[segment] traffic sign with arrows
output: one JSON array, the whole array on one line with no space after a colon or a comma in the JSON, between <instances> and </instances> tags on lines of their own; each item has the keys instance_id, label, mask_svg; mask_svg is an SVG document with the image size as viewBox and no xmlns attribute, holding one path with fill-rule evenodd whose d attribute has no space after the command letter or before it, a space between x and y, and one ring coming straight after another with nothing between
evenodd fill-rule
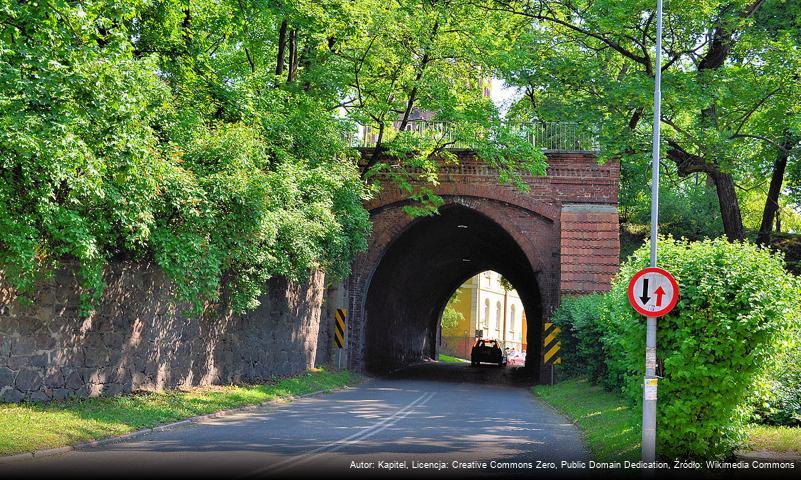
<instances>
[{"instance_id":1,"label":"traffic sign with arrows","mask_svg":"<svg viewBox=\"0 0 801 480\"><path fill-rule=\"evenodd\" d=\"M663 269L655 267L650 267L640 271L632 277L628 287L628 298L633 308L643 315L650 317L658 317L663 316L670 312L677 303L679 290L677 282L671 274Z\"/></svg>"}]
</instances>

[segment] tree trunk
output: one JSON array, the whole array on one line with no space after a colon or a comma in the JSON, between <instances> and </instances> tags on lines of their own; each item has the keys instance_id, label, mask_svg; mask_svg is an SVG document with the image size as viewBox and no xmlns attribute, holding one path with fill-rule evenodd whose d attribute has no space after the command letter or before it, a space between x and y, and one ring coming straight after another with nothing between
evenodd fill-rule
<instances>
[{"instance_id":1,"label":"tree trunk","mask_svg":"<svg viewBox=\"0 0 801 480\"><path fill-rule=\"evenodd\" d=\"M744 239L744 229L732 174L722 172L716 167L705 162L703 158L684 150L678 143L673 140L668 139L667 156L676 163L678 174L683 177L693 174L706 173L715 185L725 233L729 241L738 241Z\"/></svg>"},{"instance_id":2,"label":"tree trunk","mask_svg":"<svg viewBox=\"0 0 801 480\"><path fill-rule=\"evenodd\" d=\"M297 63L298 59L297 50L297 33L295 29L292 29L289 34L289 62L287 80L288 83L294 82L296 78L297 74Z\"/></svg>"},{"instance_id":3,"label":"tree trunk","mask_svg":"<svg viewBox=\"0 0 801 480\"><path fill-rule=\"evenodd\" d=\"M399 131L405 130L409 122L410 115L415 103L418 91L418 87L427 66L431 60L428 51L425 51L422 57L419 68L415 77L413 86L409 95L399 127ZM432 30L431 37L432 41L436 37L439 26L439 22L435 22Z\"/></svg>"},{"instance_id":4,"label":"tree trunk","mask_svg":"<svg viewBox=\"0 0 801 480\"><path fill-rule=\"evenodd\" d=\"M733 178L731 174L714 171L709 174L713 179L715 183L725 233L729 241L741 241L745 237L741 214L735 189Z\"/></svg>"},{"instance_id":5,"label":"tree trunk","mask_svg":"<svg viewBox=\"0 0 801 480\"><path fill-rule=\"evenodd\" d=\"M302 51L297 62L299 66L304 68L304 72L307 72L311 69L314 55L312 43L311 41L306 41ZM304 75L303 88L304 91L310 91L312 86L308 75Z\"/></svg>"},{"instance_id":6,"label":"tree trunk","mask_svg":"<svg viewBox=\"0 0 801 480\"><path fill-rule=\"evenodd\" d=\"M277 75L282 75L284 70L285 58L286 37L288 24L287 20L283 20L280 26L279 33L278 48L275 73Z\"/></svg>"},{"instance_id":7,"label":"tree trunk","mask_svg":"<svg viewBox=\"0 0 801 480\"><path fill-rule=\"evenodd\" d=\"M375 147L368 161L363 168L361 172L361 176L364 177L367 172L375 165L377 164L383 151L382 141L385 129L385 125L382 121L379 126L379 131Z\"/></svg>"},{"instance_id":8,"label":"tree trunk","mask_svg":"<svg viewBox=\"0 0 801 480\"><path fill-rule=\"evenodd\" d=\"M783 150L778 153L774 164L769 189L764 208L759 232L756 241L757 245L765 245L769 243L774 222L774 216L776 219L776 224L779 225L777 212L779 207L779 198L783 182L789 151Z\"/></svg>"},{"instance_id":9,"label":"tree trunk","mask_svg":"<svg viewBox=\"0 0 801 480\"><path fill-rule=\"evenodd\" d=\"M776 232L780 232L779 205L779 200L788 159L791 151L800 140L798 137L794 137L789 131L785 131L784 141L778 146L779 150L774 164L769 189L766 200L759 232L756 240L758 245L767 245L770 241L775 217Z\"/></svg>"}]
</instances>

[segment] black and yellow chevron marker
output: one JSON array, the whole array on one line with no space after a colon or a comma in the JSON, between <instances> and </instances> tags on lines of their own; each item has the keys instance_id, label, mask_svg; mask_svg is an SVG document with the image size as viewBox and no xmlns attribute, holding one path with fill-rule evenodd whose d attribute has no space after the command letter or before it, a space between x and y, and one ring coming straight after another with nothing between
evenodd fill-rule
<instances>
[{"instance_id":1,"label":"black and yellow chevron marker","mask_svg":"<svg viewBox=\"0 0 801 480\"><path fill-rule=\"evenodd\" d=\"M558 355L561 345L558 336L561 330L550 322L546 322L544 328L545 338L543 343L544 359L545 363L549 363L555 365L561 364L561 359Z\"/></svg>"},{"instance_id":2,"label":"black and yellow chevron marker","mask_svg":"<svg viewBox=\"0 0 801 480\"><path fill-rule=\"evenodd\" d=\"M336 321L335 336L335 340L338 348L343 348L345 341L344 342L345 327L346 309L337 309L335 316Z\"/></svg>"}]
</instances>

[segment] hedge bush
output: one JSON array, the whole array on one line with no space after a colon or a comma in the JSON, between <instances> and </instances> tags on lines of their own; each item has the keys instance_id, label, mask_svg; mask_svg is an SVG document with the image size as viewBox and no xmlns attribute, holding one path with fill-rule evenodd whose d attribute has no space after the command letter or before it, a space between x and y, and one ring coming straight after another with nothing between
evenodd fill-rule
<instances>
[{"instance_id":1,"label":"hedge bush","mask_svg":"<svg viewBox=\"0 0 801 480\"><path fill-rule=\"evenodd\" d=\"M569 297L563 298L559 307L552 316L552 322L561 329L559 340L561 344L560 355L562 359L561 372L568 376L585 376L595 384L606 375L606 367L600 339L605 334L598 320L600 307L603 297L600 293L591 295Z\"/></svg>"},{"instance_id":2,"label":"hedge bush","mask_svg":"<svg viewBox=\"0 0 801 480\"><path fill-rule=\"evenodd\" d=\"M680 286L680 298L673 312L659 320L657 356L664 366L664 378L660 381L657 427L659 453L669 457L711 458L729 455L744 439L744 427L749 418L747 401L759 377L765 373L791 344L792 333L798 324L798 280L785 271L782 257L748 243L730 243L723 239L689 242L669 238L660 240L659 265L674 274ZM629 279L639 270L648 266L649 247L647 243L624 263L602 305L600 321L608 331L603 338L608 371L605 384L619 389L634 402L641 402L644 367L645 320L628 305L626 292Z\"/></svg>"},{"instance_id":3,"label":"hedge bush","mask_svg":"<svg viewBox=\"0 0 801 480\"><path fill-rule=\"evenodd\" d=\"M765 376L752 402L753 414L753 420L758 423L773 425L794 426L801 426L801 329L798 330L795 340L795 347L782 357L775 368Z\"/></svg>"}]
</instances>

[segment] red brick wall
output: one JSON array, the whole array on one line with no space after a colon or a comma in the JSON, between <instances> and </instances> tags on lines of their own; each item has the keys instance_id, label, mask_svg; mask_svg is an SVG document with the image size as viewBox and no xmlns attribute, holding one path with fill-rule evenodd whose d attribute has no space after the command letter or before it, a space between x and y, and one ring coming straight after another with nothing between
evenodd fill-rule
<instances>
[{"instance_id":1,"label":"red brick wall","mask_svg":"<svg viewBox=\"0 0 801 480\"><path fill-rule=\"evenodd\" d=\"M560 289L562 294L580 294L609 290L611 277L617 272L619 264L619 236L618 215L615 206L599 205L576 204L562 206L560 240L561 248Z\"/></svg>"},{"instance_id":2,"label":"red brick wall","mask_svg":"<svg viewBox=\"0 0 801 480\"><path fill-rule=\"evenodd\" d=\"M547 154L548 167L546 176L541 177L526 175L522 178L531 188L529 192L523 192L510 185L499 185L497 172L468 152L459 152L459 165L443 167L440 172L440 184L435 188L438 195L464 195L498 199L521 207L549 218L557 217L562 205L568 203L586 203L616 205L618 200L619 164L613 161L599 166L595 154L584 152L553 152ZM365 206L372 210L407 199L409 195L392 184L386 184L379 195Z\"/></svg>"}]
</instances>

